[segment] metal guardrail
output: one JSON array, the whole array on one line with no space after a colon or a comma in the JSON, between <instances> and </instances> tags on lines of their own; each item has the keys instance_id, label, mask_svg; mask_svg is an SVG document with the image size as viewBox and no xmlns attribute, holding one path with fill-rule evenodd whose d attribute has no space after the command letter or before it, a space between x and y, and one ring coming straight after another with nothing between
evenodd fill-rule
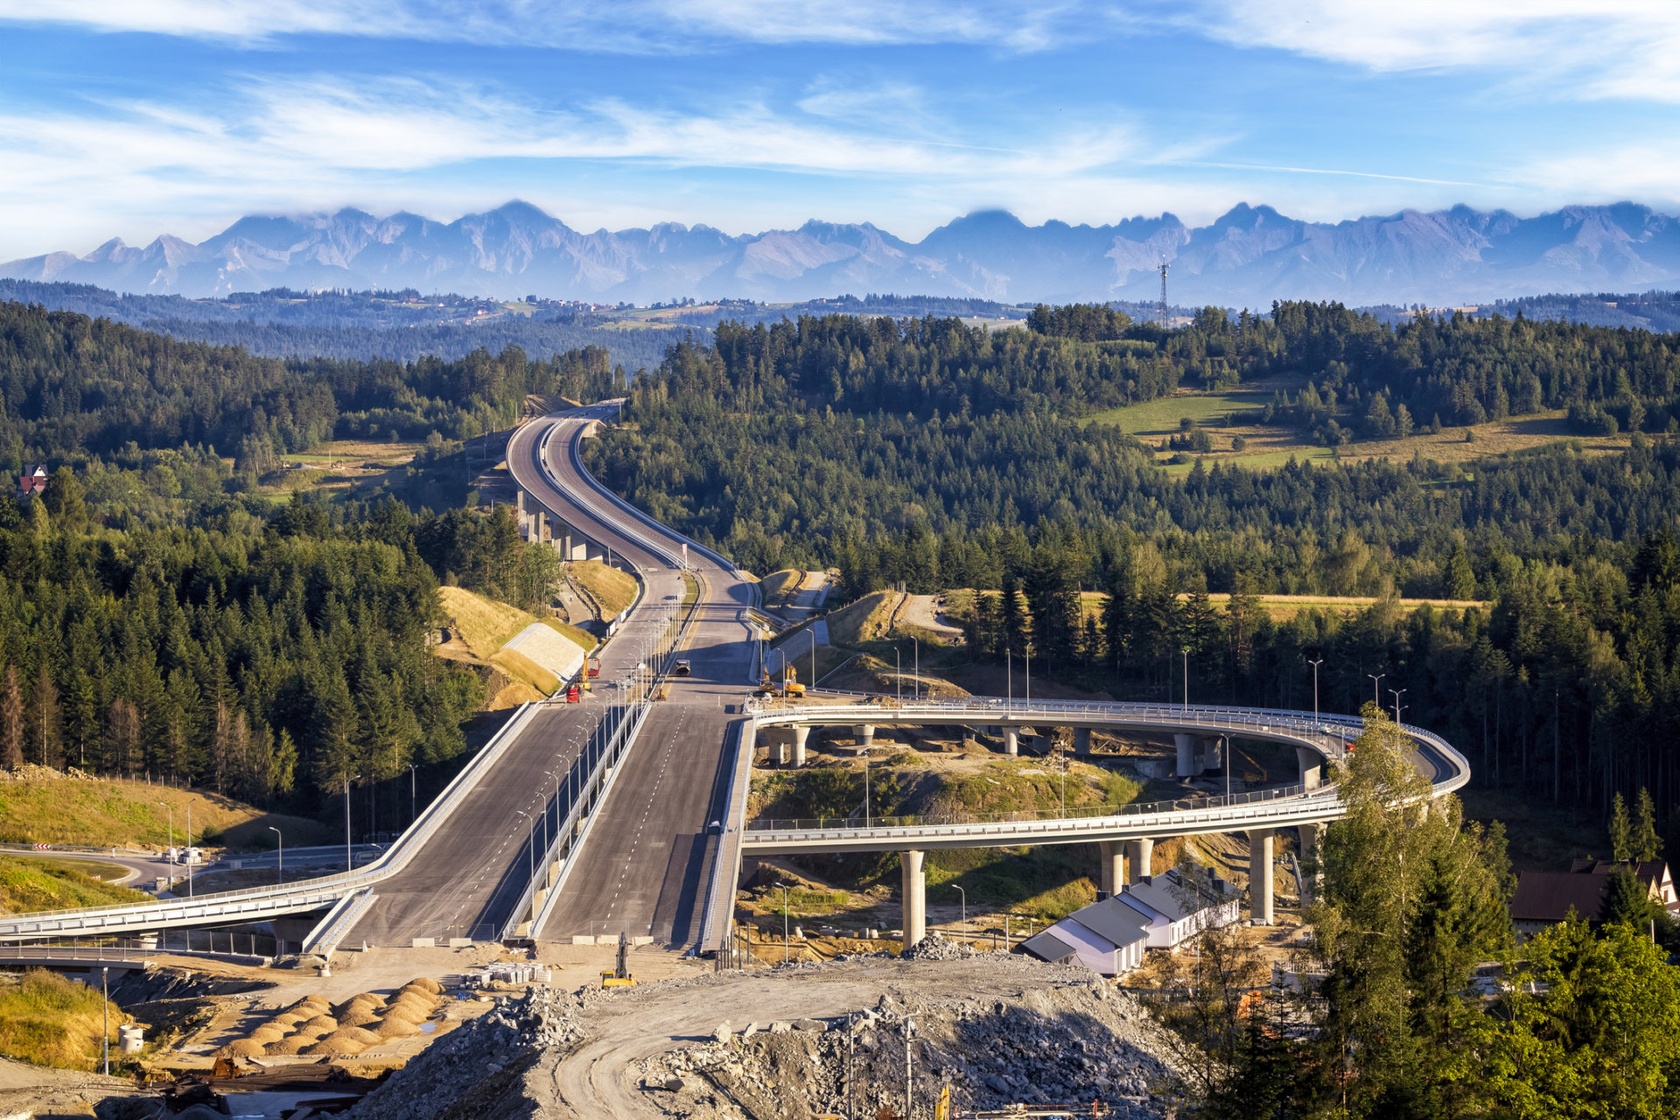
<instances>
[{"instance_id":1,"label":"metal guardrail","mask_svg":"<svg viewBox=\"0 0 1680 1120\"><path fill-rule=\"evenodd\" d=\"M251 888L143 903L37 912L0 918L0 942L63 935L73 932L87 934L198 924L219 920L249 920L305 911L336 902L355 890L382 882L404 868L487 770L499 760L535 713L536 704L524 704L384 854L363 868L308 879L289 884Z\"/></svg>"},{"instance_id":2,"label":"metal guardrail","mask_svg":"<svg viewBox=\"0 0 1680 1120\"><path fill-rule=\"evenodd\" d=\"M850 817L803 819L760 818L746 824L744 830L749 835L759 832L829 831L838 828L861 832L870 829L1084 821L1089 820L1111 821L1124 817L1198 811L1206 809L1265 804L1309 794L1313 799L1334 793L1335 786L1327 784L1310 789L1297 784L1229 795L1204 795L1163 801L1077 808L1066 812L1024 811L955 816L872 816L867 825Z\"/></svg>"},{"instance_id":3,"label":"metal guardrail","mask_svg":"<svg viewBox=\"0 0 1680 1120\"><path fill-rule=\"evenodd\" d=\"M1080 810L1070 814L1009 813L954 820L907 817L768 821L743 823L743 846L754 851L846 848L850 850L917 846L976 846L1079 841L1099 838L1095 833L1240 829L1282 820L1288 823L1336 819L1344 811L1333 784L1310 788L1299 785L1230 796L1216 795L1108 809ZM805 705L752 705L755 723L890 725L896 720L926 723L939 718L970 725L1075 722L1257 734L1310 747L1338 760L1345 757L1345 744L1364 729L1363 718L1270 709L1175 705L1041 701L1017 705L1008 700L988 699L901 704ZM1447 767L1444 778L1438 765L1431 796L1454 792L1468 782L1470 773L1466 758L1438 735L1408 724L1400 729Z\"/></svg>"},{"instance_id":4,"label":"metal guardrail","mask_svg":"<svg viewBox=\"0 0 1680 1120\"><path fill-rule=\"evenodd\" d=\"M725 831L720 837L709 879L700 928L699 950L703 955L721 951L732 918L735 895L734 885L738 881L744 832L737 820L744 815L756 741L757 722L749 719L735 722L735 751L728 800L723 817Z\"/></svg>"}]
</instances>

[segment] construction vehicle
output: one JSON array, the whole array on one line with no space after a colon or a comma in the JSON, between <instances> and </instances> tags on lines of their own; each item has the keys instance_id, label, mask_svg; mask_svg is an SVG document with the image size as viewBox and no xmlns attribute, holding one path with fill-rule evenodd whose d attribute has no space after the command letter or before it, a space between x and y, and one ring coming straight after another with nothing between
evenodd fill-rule
<instances>
[{"instance_id":1,"label":"construction vehicle","mask_svg":"<svg viewBox=\"0 0 1680 1120\"><path fill-rule=\"evenodd\" d=\"M759 686L753 694L759 697L770 697L803 698L806 693L806 685L797 681L797 672L790 662L785 668L782 682L779 688L766 665L762 672Z\"/></svg>"},{"instance_id":2,"label":"construction vehicle","mask_svg":"<svg viewBox=\"0 0 1680 1120\"><path fill-rule=\"evenodd\" d=\"M636 980L628 970L627 957L629 942L627 934L621 932L618 944L615 968L610 971L602 970L602 988L635 986Z\"/></svg>"},{"instance_id":3,"label":"construction vehicle","mask_svg":"<svg viewBox=\"0 0 1680 1120\"><path fill-rule=\"evenodd\" d=\"M601 660L597 657L591 657L586 660L586 678L592 680L598 678L601 672Z\"/></svg>"},{"instance_id":4,"label":"construction vehicle","mask_svg":"<svg viewBox=\"0 0 1680 1120\"><path fill-rule=\"evenodd\" d=\"M565 698L565 702L569 704L581 703L581 691L580 687L576 682L567 687Z\"/></svg>"}]
</instances>

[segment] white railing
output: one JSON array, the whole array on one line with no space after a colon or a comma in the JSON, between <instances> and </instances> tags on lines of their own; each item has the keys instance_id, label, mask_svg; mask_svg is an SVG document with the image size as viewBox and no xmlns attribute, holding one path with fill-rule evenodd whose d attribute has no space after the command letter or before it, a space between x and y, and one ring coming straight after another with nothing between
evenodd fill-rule
<instances>
[{"instance_id":1,"label":"white railing","mask_svg":"<svg viewBox=\"0 0 1680 1120\"><path fill-rule=\"evenodd\" d=\"M40 938L72 932L100 933L227 920L247 920L305 911L336 902L356 890L380 883L402 870L482 777L502 756L534 714L535 704L525 704L455 777L443 791L385 853L365 867L285 884L229 891L152 902L38 912L0 918L0 941Z\"/></svg>"},{"instance_id":2,"label":"white railing","mask_svg":"<svg viewBox=\"0 0 1680 1120\"><path fill-rule=\"evenodd\" d=\"M755 852L811 849L884 850L900 848L1087 841L1123 834L1128 837L1302 823L1335 819L1344 813L1333 784L1314 787L1293 786L1228 795L1207 795L1139 805L1077 809L1071 813L1003 813L952 819L905 817L741 821L744 848ZM1016 702L998 698L830 705L751 704L754 724L843 724L886 727L898 722L928 723L938 720L975 725L1069 723L1248 733L1301 744L1339 761L1365 726L1362 717L1234 707L1056 701ZM1409 725L1400 725L1426 755L1436 755L1433 797L1456 791L1469 781L1467 759L1437 734Z\"/></svg>"}]
</instances>

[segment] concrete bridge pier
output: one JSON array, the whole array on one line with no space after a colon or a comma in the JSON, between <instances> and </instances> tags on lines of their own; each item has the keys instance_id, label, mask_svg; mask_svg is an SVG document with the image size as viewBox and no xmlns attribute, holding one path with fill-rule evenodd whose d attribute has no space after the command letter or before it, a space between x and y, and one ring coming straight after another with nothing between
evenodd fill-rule
<instances>
[{"instance_id":1,"label":"concrete bridge pier","mask_svg":"<svg viewBox=\"0 0 1680 1120\"><path fill-rule=\"evenodd\" d=\"M1073 731L1073 747L1075 755L1089 755L1091 751L1092 732L1090 727L1075 727Z\"/></svg>"},{"instance_id":2,"label":"concrete bridge pier","mask_svg":"<svg viewBox=\"0 0 1680 1120\"><path fill-rule=\"evenodd\" d=\"M1250 915L1254 923L1269 926L1274 924L1274 907L1273 902L1274 832L1270 830L1253 830L1248 833L1251 851L1249 879Z\"/></svg>"},{"instance_id":3,"label":"concrete bridge pier","mask_svg":"<svg viewBox=\"0 0 1680 1120\"><path fill-rule=\"evenodd\" d=\"M1125 841L1100 841L1099 845L1100 855L1100 869L1099 888L1103 893L1112 897L1119 894L1125 882Z\"/></svg>"},{"instance_id":4,"label":"concrete bridge pier","mask_svg":"<svg viewBox=\"0 0 1680 1120\"><path fill-rule=\"evenodd\" d=\"M515 509L516 523L521 533L526 539L530 539L529 524L526 508L527 497L523 489L518 489L516 493Z\"/></svg>"},{"instance_id":5,"label":"concrete bridge pier","mask_svg":"<svg viewBox=\"0 0 1680 1120\"><path fill-rule=\"evenodd\" d=\"M1138 884L1151 876L1151 861L1154 840L1145 838L1126 842L1129 863L1127 881Z\"/></svg>"},{"instance_id":6,"label":"concrete bridge pier","mask_svg":"<svg viewBox=\"0 0 1680 1120\"><path fill-rule=\"evenodd\" d=\"M1010 756L1017 756L1019 749L1019 731L1017 727L1010 726L1003 729L1003 733L1006 754Z\"/></svg>"},{"instance_id":7,"label":"concrete bridge pier","mask_svg":"<svg viewBox=\"0 0 1680 1120\"><path fill-rule=\"evenodd\" d=\"M796 726L793 730L793 753L792 764L796 767L803 767L806 763L807 745L811 730L810 726Z\"/></svg>"},{"instance_id":8,"label":"concrete bridge pier","mask_svg":"<svg viewBox=\"0 0 1680 1120\"><path fill-rule=\"evenodd\" d=\"M1322 775L1322 759L1319 753L1309 748L1297 746L1296 751L1301 785L1306 789L1316 789L1321 785Z\"/></svg>"},{"instance_id":9,"label":"concrete bridge pier","mask_svg":"<svg viewBox=\"0 0 1680 1120\"><path fill-rule=\"evenodd\" d=\"M1181 778L1194 776L1199 772L1196 763L1196 737L1188 733L1173 733L1176 750L1176 775Z\"/></svg>"},{"instance_id":10,"label":"concrete bridge pier","mask_svg":"<svg viewBox=\"0 0 1680 1120\"><path fill-rule=\"evenodd\" d=\"M900 853L902 884L902 914L903 948L908 950L925 938L925 900L926 884L924 866L924 852L919 850L907 850Z\"/></svg>"},{"instance_id":11,"label":"concrete bridge pier","mask_svg":"<svg viewBox=\"0 0 1680 1120\"><path fill-rule=\"evenodd\" d=\"M1221 739L1217 737L1210 737L1201 739L1198 767L1201 771L1222 769L1225 762L1221 746Z\"/></svg>"},{"instance_id":12,"label":"concrete bridge pier","mask_svg":"<svg viewBox=\"0 0 1680 1120\"><path fill-rule=\"evenodd\" d=\"M872 746L875 732L874 725L857 725L853 727L854 739L858 746L866 749Z\"/></svg>"}]
</instances>

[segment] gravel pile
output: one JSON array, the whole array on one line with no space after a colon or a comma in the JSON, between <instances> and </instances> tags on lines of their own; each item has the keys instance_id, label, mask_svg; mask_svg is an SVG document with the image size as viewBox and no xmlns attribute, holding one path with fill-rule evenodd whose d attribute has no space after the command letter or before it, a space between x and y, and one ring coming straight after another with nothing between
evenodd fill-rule
<instances>
[{"instance_id":1,"label":"gravel pile","mask_svg":"<svg viewBox=\"0 0 1680 1120\"><path fill-rule=\"evenodd\" d=\"M348 1120L415 1120L426 1117L493 1115L483 1110L488 1099L517 1091L517 1083L539 1053L568 1051L584 1038L576 1018L577 998L545 988L533 988L527 995L498 998L494 1009L440 1038L347 1113ZM498 1111L495 1115L517 1115L512 1111Z\"/></svg>"},{"instance_id":2,"label":"gravel pile","mask_svg":"<svg viewBox=\"0 0 1680 1120\"><path fill-rule=\"evenodd\" d=\"M871 1115L882 1105L902 1111L904 1101L906 1020L913 1022L911 1048L918 1113L927 1115L943 1081L951 1083L953 1101L960 1108L996 1109L1015 1104L1088 1104L1099 1097L1117 1120L1151 1120L1171 1114L1173 1071L1160 1056L1167 1053L1158 1028L1134 1000L1084 973L1068 970L1068 983L1025 990L1015 1000L968 997L938 1000L884 998L875 1006L844 1018L720 1024L711 1042L654 1056L639 1064L644 1092L665 1115L693 1120L745 1117L749 1120L806 1120L829 1113Z\"/></svg>"}]
</instances>

